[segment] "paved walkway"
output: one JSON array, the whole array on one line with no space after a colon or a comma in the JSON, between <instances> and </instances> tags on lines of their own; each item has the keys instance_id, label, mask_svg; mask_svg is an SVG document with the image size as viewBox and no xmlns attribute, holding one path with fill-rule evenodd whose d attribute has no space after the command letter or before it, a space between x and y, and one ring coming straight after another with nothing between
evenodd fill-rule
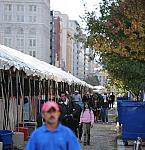
<instances>
[{"instance_id":1,"label":"paved walkway","mask_svg":"<svg viewBox=\"0 0 145 150\"><path fill-rule=\"evenodd\" d=\"M94 126L91 131L91 145L89 146L83 146L83 141L82 144L82 150L117 150L116 139L117 135L116 124L116 110L114 109L110 110L109 111L109 123L107 124L102 124L101 120L99 123L95 123ZM83 140L83 137L82 138Z\"/></svg>"},{"instance_id":2,"label":"paved walkway","mask_svg":"<svg viewBox=\"0 0 145 150\"><path fill-rule=\"evenodd\" d=\"M83 146L83 142L82 145L82 149L85 150L117 150L116 139L117 135L116 126L115 120L116 121L115 113L115 109L109 111L109 123L107 124L103 124L100 122L95 124L91 131L91 145L89 146Z\"/></svg>"},{"instance_id":3,"label":"paved walkway","mask_svg":"<svg viewBox=\"0 0 145 150\"><path fill-rule=\"evenodd\" d=\"M124 146L123 141L120 139L122 138L118 139L117 138L119 131L116 125L116 109L113 109L109 110L109 123L107 124L102 124L101 120L99 123L95 123L94 126L91 130L91 145L89 146L83 146L83 142L81 143L82 147L82 150L133 150L133 141L129 141L129 145L128 146ZM145 143L143 143L143 147L142 150L145 150ZM83 137L82 138L83 140Z\"/></svg>"}]
</instances>

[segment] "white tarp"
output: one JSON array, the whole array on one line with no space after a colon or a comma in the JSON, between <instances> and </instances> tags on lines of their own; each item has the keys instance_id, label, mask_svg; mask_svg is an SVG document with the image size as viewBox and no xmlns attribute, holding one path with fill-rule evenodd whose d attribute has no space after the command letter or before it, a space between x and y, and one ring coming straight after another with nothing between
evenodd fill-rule
<instances>
[{"instance_id":1,"label":"white tarp","mask_svg":"<svg viewBox=\"0 0 145 150\"><path fill-rule=\"evenodd\" d=\"M21 70L23 69L28 76L32 75L33 76L38 76L42 78L42 79L44 78L48 79L52 79L58 82L65 82L70 83L68 84L75 83L81 85L86 86L90 88L94 88L92 86L81 80L75 77L71 74L64 71L59 68L58 68L47 63L39 60L33 57L16 50L13 49L2 45L0 45L0 69L3 69L7 70L11 67L13 66L19 70Z\"/></svg>"}]
</instances>

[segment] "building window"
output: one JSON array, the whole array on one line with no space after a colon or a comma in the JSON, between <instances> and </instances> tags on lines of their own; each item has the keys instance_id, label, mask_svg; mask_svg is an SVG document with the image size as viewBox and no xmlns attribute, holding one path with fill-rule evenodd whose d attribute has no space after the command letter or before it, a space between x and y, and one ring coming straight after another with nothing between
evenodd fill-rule
<instances>
[{"instance_id":1,"label":"building window","mask_svg":"<svg viewBox=\"0 0 145 150\"><path fill-rule=\"evenodd\" d=\"M29 22L36 22L36 16L29 16Z\"/></svg>"},{"instance_id":2,"label":"building window","mask_svg":"<svg viewBox=\"0 0 145 150\"><path fill-rule=\"evenodd\" d=\"M18 28L17 33L18 34L22 35L23 33L24 35L24 29L22 28Z\"/></svg>"},{"instance_id":3,"label":"building window","mask_svg":"<svg viewBox=\"0 0 145 150\"><path fill-rule=\"evenodd\" d=\"M32 22L33 18L32 20L32 16L29 16L29 22Z\"/></svg>"},{"instance_id":4,"label":"building window","mask_svg":"<svg viewBox=\"0 0 145 150\"><path fill-rule=\"evenodd\" d=\"M11 21L12 20L12 16L10 15L4 15L4 21Z\"/></svg>"},{"instance_id":5,"label":"building window","mask_svg":"<svg viewBox=\"0 0 145 150\"><path fill-rule=\"evenodd\" d=\"M11 34L12 30L11 32L11 27L9 27L5 28L5 32L4 30L5 34Z\"/></svg>"},{"instance_id":6,"label":"building window","mask_svg":"<svg viewBox=\"0 0 145 150\"><path fill-rule=\"evenodd\" d=\"M24 5L17 5L17 11L24 11Z\"/></svg>"},{"instance_id":7,"label":"building window","mask_svg":"<svg viewBox=\"0 0 145 150\"><path fill-rule=\"evenodd\" d=\"M36 22L36 16L33 16L33 22Z\"/></svg>"},{"instance_id":8,"label":"building window","mask_svg":"<svg viewBox=\"0 0 145 150\"><path fill-rule=\"evenodd\" d=\"M33 51L33 57L36 57L36 51Z\"/></svg>"},{"instance_id":9,"label":"building window","mask_svg":"<svg viewBox=\"0 0 145 150\"><path fill-rule=\"evenodd\" d=\"M29 51L29 55L35 57L36 57L36 51Z\"/></svg>"},{"instance_id":10,"label":"building window","mask_svg":"<svg viewBox=\"0 0 145 150\"><path fill-rule=\"evenodd\" d=\"M12 43L12 39L10 38L4 38L4 45L10 47Z\"/></svg>"},{"instance_id":11,"label":"building window","mask_svg":"<svg viewBox=\"0 0 145 150\"><path fill-rule=\"evenodd\" d=\"M37 9L36 5L30 5L29 7L29 11L31 11L36 12L37 10Z\"/></svg>"},{"instance_id":12,"label":"building window","mask_svg":"<svg viewBox=\"0 0 145 150\"><path fill-rule=\"evenodd\" d=\"M23 15L19 15L18 17L17 15L17 22L24 22L24 16Z\"/></svg>"},{"instance_id":13,"label":"building window","mask_svg":"<svg viewBox=\"0 0 145 150\"><path fill-rule=\"evenodd\" d=\"M32 51L29 51L29 55L32 56Z\"/></svg>"},{"instance_id":14,"label":"building window","mask_svg":"<svg viewBox=\"0 0 145 150\"><path fill-rule=\"evenodd\" d=\"M24 39L17 39L17 48L24 48Z\"/></svg>"},{"instance_id":15,"label":"building window","mask_svg":"<svg viewBox=\"0 0 145 150\"><path fill-rule=\"evenodd\" d=\"M12 4L5 4L4 7L5 11L12 11Z\"/></svg>"},{"instance_id":16,"label":"building window","mask_svg":"<svg viewBox=\"0 0 145 150\"><path fill-rule=\"evenodd\" d=\"M29 30L29 34L32 35L36 35L36 30L33 28Z\"/></svg>"},{"instance_id":17,"label":"building window","mask_svg":"<svg viewBox=\"0 0 145 150\"><path fill-rule=\"evenodd\" d=\"M36 39L29 39L29 47L36 47Z\"/></svg>"}]
</instances>

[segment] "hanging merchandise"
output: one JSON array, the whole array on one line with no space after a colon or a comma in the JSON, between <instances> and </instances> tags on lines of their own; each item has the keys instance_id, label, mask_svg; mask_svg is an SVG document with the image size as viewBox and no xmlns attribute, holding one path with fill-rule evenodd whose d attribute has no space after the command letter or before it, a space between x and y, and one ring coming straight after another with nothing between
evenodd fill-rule
<instances>
[{"instance_id":1,"label":"hanging merchandise","mask_svg":"<svg viewBox=\"0 0 145 150\"><path fill-rule=\"evenodd\" d=\"M16 115L17 117L16 110L16 99L13 94L13 85L12 74L11 70L9 70L10 84L10 96L9 94L10 99L10 103L11 105L9 107L9 119L10 117L12 124L11 122L12 129L13 131L16 125ZM9 90L9 87L8 88Z\"/></svg>"},{"instance_id":2,"label":"hanging merchandise","mask_svg":"<svg viewBox=\"0 0 145 150\"><path fill-rule=\"evenodd\" d=\"M18 77L19 86L20 90L19 88L20 92L19 100L18 111L18 115L19 113L18 118L18 122L21 123L22 121L23 111L24 97L23 92L24 94L23 90L24 86L24 80L22 75L22 84L21 81L20 73ZM23 85L23 89L22 87ZM24 124L23 123L23 125L24 125Z\"/></svg>"},{"instance_id":3,"label":"hanging merchandise","mask_svg":"<svg viewBox=\"0 0 145 150\"><path fill-rule=\"evenodd\" d=\"M49 98L49 94L50 88L49 89L50 84L50 80L48 80L47 89L48 87L47 99L48 101L50 97Z\"/></svg>"},{"instance_id":4,"label":"hanging merchandise","mask_svg":"<svg viewBox=\"0 0 145 150\"><path fill-rule=\"evenodd\" d=\"M33 121L36 121L36 117L37 109L36 111L37 107L37 99L35 90L36 88L36 81L34 76L33 85L34 83L33 87L34 95L33 93L34 97L34 102L33 100L34 104L33 102L34 106L33 111L34 117Z\"/></svg>"},{"instance_id":5,"label":"hanging merchandise","mask_svg":"<svg viewBox=\"0 0 145 150\"><path fill-rule=\"evenodd\" d=\"M46 99L46 97L45 92L46 94L45 89L45 80L43 80L42 83L42 93L41 98L44 102Z\"/></svg>"},{"instance_id":6,"label":"hanging merchandise","mask_svg":"<svg viewBox=\"0 0 145 150\"><path fill-rule=\"evenodd\" d=\"M24 89L25 85L23 84L25 84L24 79L24 73L22 71L22 89L21 98L22 96L20 108L22 116L21 120L23 121L23 127L24 125L24 112L23 108L24 104L24 97L25 93L24 95Z\"/></svg>"},{"instance_id":7,"label":"hanging merchandise","mask_svg":"<svg viewBox=\"0 0 145 150\"><path fill-rule=\"evenodd\" d=\"M29 107L30 103L29 96L25 96L24 100L23 111L23 120L26 121L24 120L29 121L30 116L30 112Z\"/></svg>"},{"instance_id":8,"label":"hanging merchandise","mask_svg":"<svg viewBox=\"0 0 145 150\"><path fill-rule=\"evenodd\" d=\"M17 105L16 101L17 101L15 97L11 97L9 101L10 101L9 110L9 119L10 125L9 129L11 130L15 130L15 128L17 124Z\"/></svg>"},{"instance_id":9,"label":"hanging merchandise","mask_svg":"<svg viewBox=\"0 0 145 150\"><path fill-rule=\"evenodd\" d=\"M3 88L2 86L2 92L3 96L2 97L4 98L5 102L5 115L4 122L5 120L4 124L4 128L6 129L10 129L11 127L10 126L9 111L9 101L7 89L6 90L7 84L6 83L4 70L1 70L2 80L3 85L2 83Z\"/></svg>"},{"instance_id":10,"label":"hanging merchandise","mask_svg":"<svg viewBox=\"0 0 145 150\"><path fill-rule=\"evenodd\" d=\"M41 95L41 100L44 101L45 101L46 97L45 95Z\"/></svg>"},{"instance_id":11,"label":"hanging merchandise","mask_svg":"<svg viewBox=\"0 0 145 150\"><path fill-rule=\"evenodd\" d=\"M53 100L57 101L58 99L58 86L57 82L53 82L55 83L55 90L54 88L55 92L55 99Z\"/></svg>"},{"instance_id":12,"label":"hanging merchandise","mask_svg":"<svg viewBox=\"0 0 145 150\"><path fill-rule=\"evenodd\" d=\"M17 120L16 118L17 127L19 127L19 122L18 118L19 112L18 112L19 98L19 71L17 69L16 74L16 104L17 108L16 106L17 114Z\"/></svg>"},{"instance_id":13,"label":"hanging merchandise","mask_svg":"<svg viewBox=\"0 0 145 150\"><path fill-rule=\"evenodd\" d=\"M31 121L31 114L32 106L31 99L32 101L31 90L31 79L29 77L29 121Z\"/></svg>"},{"instance_id":14,"label":"hanging merchandise","mask_svg":"<svg viewBox=\"0 0 145 150\"><path fill-rule=\"evenodd\" d=\"M1 117L0 122L0 130L4 129L3 128L4 116L4 102L2 98L0 98L0 119Z\"/></svg>"},{"instance_id":15,"label":"hanging merchandise","mask_svg":"<svg viewBox=\"0 0 145 150\"><path fill-rule=\"evenodd\" d=\"M40 80L38 80L39 84L39 96L38 97L39 101L39 105L38 116L41 112L41 95L42 85Z\"/></svg>"},{"instance_id":16,"label":"hanging merchandise","mask_svg":"<svg viewBox=\"0 0 145 150\"><path fill-rule=\"evenodd\" d=\"M50 80L50 99L48 100L52 100L52 80Z\"/></svg>"},{"instance_id":17,"label":"hanging merchandise","mask_svg":"<svg viewBox=\"0 0 145 150\"><path fill-rule=\"evenodd\" d=\"M6 120L5 122L6 116L6 110L4 109L6 109L5 105L5 101L4 90L3 85L2 74L2 70L0 70L0 81L1 87L2 99L0 105L1 103L1 109L2 107L1 112L1 128L4 129L5 129L6 125Z\"/></svg>"}]
</instances>

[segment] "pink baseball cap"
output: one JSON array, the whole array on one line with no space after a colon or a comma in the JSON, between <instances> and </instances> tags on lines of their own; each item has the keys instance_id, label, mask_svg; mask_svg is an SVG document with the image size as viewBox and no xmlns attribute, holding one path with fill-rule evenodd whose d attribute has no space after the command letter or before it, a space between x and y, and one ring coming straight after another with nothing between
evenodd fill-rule
<instances>
[{"instance_id":1,"label":"pink baseball cap","mask_svg":"<svg viewBox=\"0 0 145 150\"><path fill-rule=\"evenodd\" d=\"M57 103L53 101L49 101L45 103L44 103L42 107L42 112L46 112L50 110L52 108L53 108L57 111L59 111L59 107Z\"/></svg>"}]
</instances>

